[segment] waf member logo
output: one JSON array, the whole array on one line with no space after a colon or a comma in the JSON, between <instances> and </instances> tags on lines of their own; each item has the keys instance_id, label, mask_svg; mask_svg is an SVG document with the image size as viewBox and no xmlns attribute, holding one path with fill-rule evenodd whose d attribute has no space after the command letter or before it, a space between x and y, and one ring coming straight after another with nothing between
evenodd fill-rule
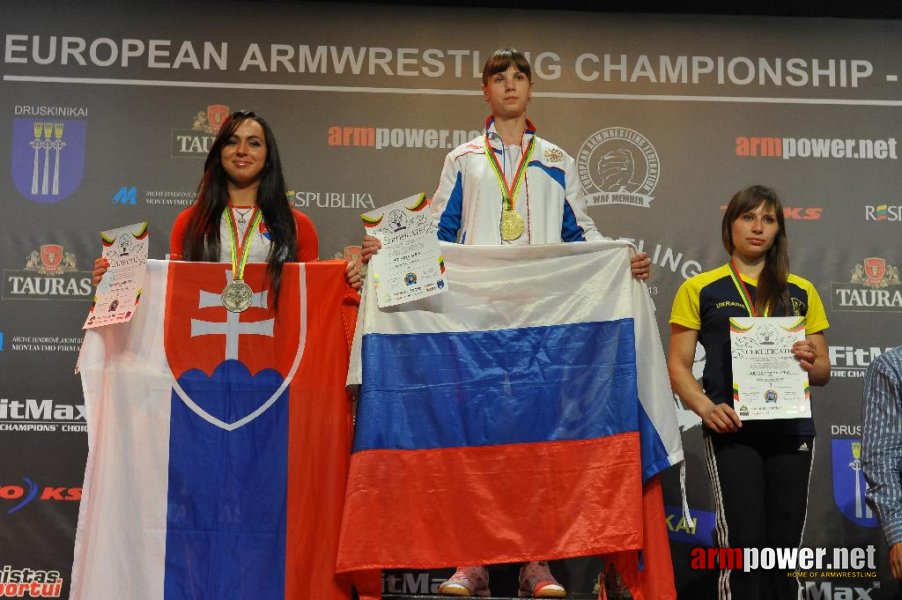
<instances>
[{"instance_id":1,"label":"waf member logo","mask_svg":"<svg viewBox=\"0 0 902 600\"><path fill-rule=\"evenodd\" d=\"M171 158L198 158L206 156L218 131L230 113L228 105L215 104L207 106L205 110L197 111L192 120L191 129L173 129L171 137Z\"/></svg>"},{"instance_id":2,"label":"waf member logo","mask_svg":"<svg viewBox=\"0 0 902 600\"><path fill-rule=\"evenodd\" d=\"M861 466L861 443L859 439L851 439L833 438L832 443L833 495L837 507L848 520L862 527L873 528L878 526L877 518L865 501L866 484Z\"/></svg>"},{"instance_id":3,"label":"waf member logo","mask_svg":"<svg viewBox=\"0 0 902 600\"><path fill-rule=\"evenodd\" d=\"M230 265L212 265L201 269L189 263L171 263L169 271L168 289L172 291L167 303L165 325L165 343L167 360L175 380L173 401L181 402L189 410L209 424L226 431L233 431L251 422L265 413L282 397L287 395L287 389L299 367L304 350L306 333L305 269L284 269L278 315L273 311L271 295L265 284L265 265L248 265L244 279L254 292L251 306L243 312L229 312L222 304L221 292L232 278Z\"/></svg>"},{"instance_id":4,"label":"waf member logo","mask_svg":"<svg viewBox=\"0 0 902 600\"><path fill-rule=\"evenodd\" d=\"M86 122L77 120L14 119L13 124L11 163L12 177L17 190L29 200L39 203L55 203L67 198L80 186L84 170Z\"/></svg>"},{"instance_id":5,"label":"waf member logo","mask_svg":"<svg viewBox=\"0 0 902 600\"><path fill-rule=\"evenodd\" d=\"M852 267L849 283L831 283L831 305L834 310L866 312L902 312L902 286L900 280L899 268L881 257L867 257Z\"/></svg>"},{"instance_id":6,"label":"waf member logo","mask_svg":"<svg viewBox=\"0 0 902 600\"><path fill-rule=\"evenodd\" d=\"M622 204L648 208L653 199L652 193L656 187L660 173L660 165L657 151L645 136L634 130L621 127L611 127L595 132L582 144L577 157L577 164L580 181L586 194L588 206Z\"/></svg>"}]
</instances>

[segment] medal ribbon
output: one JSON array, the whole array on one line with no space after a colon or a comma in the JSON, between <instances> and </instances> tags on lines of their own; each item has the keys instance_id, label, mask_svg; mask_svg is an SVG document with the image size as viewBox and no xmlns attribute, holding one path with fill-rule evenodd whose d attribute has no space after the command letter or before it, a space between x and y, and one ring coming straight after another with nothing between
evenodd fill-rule
<instances>
[{"instance_id":1,"label":"medal ribbon","mask_svg":"<svg viewBox=\"0 0 902 600\"><path fill-rule=\"evenodd\" d=\"M526 150L523 154L514 176L513 184L509 186L503 171L496 157L493 149L489 141L488 132L489 123L487 120L486 132L484 136L485 153L495 175L501 188L504 207L509 210L513 210L517 195L525 174L526 168L535 146L535 135L531 138Z\"/></svg>"},{"instance_id":2,"label":"medal ribbon","mask_svg":"<svg viewBox=\"0 0 902 600\"><path fill-rule=\"evenodd\" d=\"M233 276L233 280L242 280L250 249L250 238L251 232L257 228L262 218L262 212L255 206L248 226L239 245L237 225L232 214L232 208L230 204L226 213L228 226L230 246L230 254Z\"/></svg>"},{"instance_id":3,"label":"medal ribbon","mask_svg":"<svg viewBox=\"0 0 902 600\"><path fill-rule=\"evenodd\" d=\"M732 280L748 312L750 317L756 317L758 316L746 284L741 278L737 268L732 258L729 265ZM763 316L767 317L767 310L766 308Z\"/></svg>"}]
</instances>

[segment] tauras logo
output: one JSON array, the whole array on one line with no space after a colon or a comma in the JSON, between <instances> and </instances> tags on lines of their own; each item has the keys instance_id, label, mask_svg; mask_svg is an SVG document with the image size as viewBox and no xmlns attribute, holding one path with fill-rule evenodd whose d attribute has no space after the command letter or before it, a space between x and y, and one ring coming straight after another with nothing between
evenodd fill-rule
<instances>
[{"instance_id":1,"label":"tauras logo","mask_svg":"<svg viewBox=\"0 0 902 600\"><path fill-rule=\"evenodd\" d=\"M206 110L197 111L193 118L191 129L173 129L171 135L171 158L200 158L206 156L219 129L230 113L228 106L219 104L207 105Z\"/></svg>"},{"instance_id":2,"label":"tauras logo","mask_svg":"<svg viewBox=\"0 0 902 600\"><path fill-rule=\"evenodd\" d=\"M849 283L831 283L831 305L834 310L856 312L902 312L902 289L898 267L888 263L886 259L881 257L867 257L852 267Z\"/></svg>"},{"instance_id":3,"label":"tauras logo","mask_svg":"<svg viewBox=\"0 0 902 600\"><path fill-rule=\"evenodd\" d=\"M28 299L81 300L88 299L94 294L91 282L91 273L77 270L75 254L67 251L59 244L44 244L26 256L24 269L19 270L3 269L3 299Z\"/></svg>"}]
</instances>

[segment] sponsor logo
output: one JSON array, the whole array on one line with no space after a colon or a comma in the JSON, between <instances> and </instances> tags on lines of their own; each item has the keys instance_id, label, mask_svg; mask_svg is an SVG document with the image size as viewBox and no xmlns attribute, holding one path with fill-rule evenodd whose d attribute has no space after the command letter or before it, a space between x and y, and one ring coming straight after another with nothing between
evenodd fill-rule
<instances>
[{"instance_id":1,"label":"sponsor logo","mask_svg":"<svg viewBox=\"0 0 902 600\"><path fill-rule=\"evenodd\" d=\"M332 125L327 130L327 142L330 147L354 147L369 148L377 150L388 149L452 149L482 135L481 130L464 130L421 128L396 128Z\"/></svg>"},{"instance_id":2,"label":"sponsor logo","mask_svg":"<svg viewBox=\"0 0 902 600\"><path fill-rule=\"evenodd\" d=\"M715 523L715 516L714 512L695 509L691 509L691 517L687 522L681 506L665 505L665 519L668 531L669 539L699 546L714 547L713 534Z\"/></svg>"},{"instance_id":3,"label":"sponsor logo","mask_svg":"<svg viewBox=\"0 0 902 600\"><path fill-rule=\"evenodd\" d=\"M307 191L288 190L288 199L296 208L305 209L314 207L328 209L372 210L376 208L371 194L366 192Z\"/></svg>"},{"instance_id":4,"label":"sponsor logo","mask_svg":"<svg viewBox=\"0 0 902 600\"><path fill-rule=\"evenodd\" d=\"M437 595L439 586L444 582L447 577L439 576L429 572L402 572L384 571L382 579L382 589L384 594L399 594L408 595L421 594Z\"/></svg>"},{"instance_id":5,"label":"sponsor logo","mask_svg":"<svg viewBox=\"0 0 902 600\"><path fill-rule=\"evenodd\" d=\"M25 118L14 118L13 123L12 148L10 161L12 178L19 193L32 202L45 204L63 201L79 188L83 175L85 159L85 145L87 124L85 120L66 118L72 116L87 116L87 109L71 107L43 107L17 106L14 114Z\"/></svg>"},{"instance_id":6,"label":"sponsor logo","mask_svg":"<svg viewBox=\"0 0 902 600\"><path fill-rule=\"evenodd\" d=\"M884 257L868 257L852 267L849 283L831 283L831 305L834 310L854 312L902 312L902 290L898 267L888 263Z\"/></svg>"},{"instance_id":7,"label":"sponsor logo","mask_svg":"<svg viewBox=\"0 0 902 600\"><path fill-rule=\"evenodd\" d=\"M865 221L886 222L898 222L902 221L902 205L896 205L881 204L877 205L865 205Z\"/></svg>"},{"instance_id":8,"label":"sponsor logo","mask_svg":"<svg viewBox=\"0 0 902 600\"><path fill-rule=\"evenodd\" d=\"M126 186L119 187L117 192L113 195L112 204L127 205L141 205L178 206L185 207L193 203L196 193L189 191L151 190L141 193L136 186Z\"/></svg>"},{"instance_id":9,"label":"sponsor logo","mask_svg":"<svg viewBox=\"0 0 902 600\"><path fill-rule=\"evenodd\" d=\"M4 512L8 514L14 514L34 501L79 501L82 497L82 487L52 486L39 486L30 477L23 477L23 484L10 484L0 483L0 501L10 505Z\"/></svg>"},{"instance_id":10,"label":"sponsor logo","mask_svg":"<svg viewBox=\"0 0 902 600\"><path fill-rule=\"evenodd\" d=\"M77 337L45 336L26 336L14 335L9 337L9 351L14 352L79 352L83 338ZM3 334L0 331L0 351L2 351Z\"/></svg>"},{"instance_id":11,"label":"sponsor logo","mask_svg":"<svg viewBox=\"0 0 902 600\"><path fill-rule=\"evenodd\" d=\"M695 570L725 569L749 572L761 569L768 570L778 569L791 571L794 577L812 576L871 578L876 578L875 546L869 545L865 547L837 547L830 549L823 547L774 547L752 548L735 547L717 548L692 548L690 552L690 567Z\"/></svg>"},{"instance_id":12,"label":"sponsor logo","mask_svg":"<svg viewBox=\"0 0 902 600\"><path fill-rule=\"evenodd\" d=\"M61 596L63 581L59 571L51 570L41 570L29 568L14 568L10 565L3 565L0 569L0 598L6 597L15 598L57 598Z\"/></svg>"},{"instance_id":13,"label":"sponsor logo","mask_svg":"<svg viewBox=\"0 0 902 600\"><path fill-rule=\"evenodd\" d=\"M207 105L206 110L197 111L192 120L192 125L190 129L171 129L171 142L170 157L175 158L201 158L206 156L220 127L230 113L228 106L219 104Z\"/></svg>"},{"instance_id":14,"label":"sponsor logo","mask_svg":"<svg viewBox=\"0 0 902 600\"><path fill-rule=\"evenodd\" d=\"M581 184L587 196L587 206L621 204L648 208L653 200L652 193L657 185L660 172L660 163L656 149L645 136L634 130L621 127L610 127L596 132L587 138L582 145L577 156L577 166Z\"/></svg>"},{"instance_id":15,"label":"sponsor logo","mask_svg":"<svg viewBox=\"0 0 902 600\"><path fill-rule=\"evenodd\" d=\"M856 438L833 438L831 442L833 482L833 496L837 507L844 516L850 521L861 527L874 528L878 526L877 518L865 501L866 484L861 466L861 440Z\"/></svg>"},{"instance_id":16,"label":"sponsor logo","mask_svg":"<svg viewBox=\"0 0 902 600\"><path fill-rule=\"evenodd\" d=\"M821 138L739 136L736 138L735 155L741 157L768 158L781 158L785 160L796 158L859 159L876 160L897 159L897 142L895 138L879 139Z\"/></svg>"},{"instance_id":17,"label":"sponsor logo","mask_svg":"<svg viewBox=\"0 0 902 600\"><path fill-rule=\"evenodd\" d=\"M784 207L784 220L799 220L803 221L812 220L820 220L824 209L821 207Z\"/></svg>"},{"instance_id":18,"label":"sponsor logo","mask_svg":"<svg viewBox=\"0 0 902 600\"><path fill-rule=\"evenodd\" d=\"M820 220L824 209L821 207L784 207L784 220L799 220L803 221L812 220ZM720 207L721 211L725 211L728 205L723 205Z\"/></svg>"},{"instance_id":19,"label":"sponsor logo","mask_svg":"<svg viewBox=\"0 0 902 600\"><path fill-rule=\"evenodd\" d=\"M892 347L880 348L882 347L859 348L848 346L829 346L829 355L832 367L831 372L831 378L863 378L867 368L879 355L891 349Z\"/></svg>"},{"instance_id":20,"label":"sponsor logo","mask_svg":"<svg viewBox=\"0 0 902 600\"><path fill-rule=\"evenodd\" d=\"M77 271L75 254L65 250L61 244L44 244L26 256L24 269L19 270L3 269L3 299L83 300L90 299L93 294L91 282L91 272Z\"/></svg>"},{"instance_id":21,"label":"sponsor logo","mask_svg":"<svg viewBox=\"0 0 902 600\"><path fill-rule=\"evenodd\" d=\"M854 598L856 600L872 600L878 597L871 594L880 588L880 581L875 581L868 587L863 587L839 585L830 581L821 581L815 582L809 581L805 583L803 600L850 600ZM858 573L857 578L865 578L864 573Z\"/></svg>"},{"instance_id":22,"label":"sponsor logo","mask_svg":"<svg viewBox=\"0 0 902 600\"><path fill-rule=\"evenodd\" d=\"M126 186L122 186L113 197L112 204L133 205L137 205L137 189L134 185L130 187Z\"/></svg>"},{"instance_id":23,"label":"sponsor logo","mask_svg":"<svg viewBox=\"0 0 902 600\"><path fill-rule=\"evenodd\" d=\"M58 402L51 399L38 399L11 400L7 398L0 398L0 432L55 432L59 431L71 433L86 432L86 424L83 404L71 404Z\"/></svg>"}]
</instances>

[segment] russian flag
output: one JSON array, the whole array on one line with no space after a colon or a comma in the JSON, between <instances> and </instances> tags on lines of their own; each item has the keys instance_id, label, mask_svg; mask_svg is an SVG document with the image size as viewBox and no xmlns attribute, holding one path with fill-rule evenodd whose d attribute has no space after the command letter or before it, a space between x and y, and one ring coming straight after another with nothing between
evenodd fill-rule
<instances>
[{"instance_id":1,"label":"russian flag","mask_svg":"<svg viewBox=\"0 0 902 600\"><path fill-rule=\"evenodd\" d=\"M344 282L344 262L284 265L278 312L265 285L265 265L248 265L245 279L255 292L253 305L242 313L229 313L221 304L220 293L232 275L228 265L150 261L141 306L130 323L88 331L79 361L85 395L89 450L77 532L71 594L72 599L224 599L351 598L349 579L334 570L351 439L351 417L345 382L358 296Z\"/></svg>"},{"instance_id":2,"label":"russian flag","mask_svg":"<svg viewBox=\"0 0 902 600\"><path fill-rule=\"evenodd\" d=\"M663 352L646 287L630 275L631 245L619 242L500 247L443 244L448 284L448 293L384 310L367 301L358 321L356 349L348 382L360 384L354 443L338 558L339 572L391 568L429 568L611 554L649 548L651 528L664 560L664 585L645 597L665 598L673 586L660 488L654 475L683 459L682 448Z\"/></svg>"}]
</instances>

